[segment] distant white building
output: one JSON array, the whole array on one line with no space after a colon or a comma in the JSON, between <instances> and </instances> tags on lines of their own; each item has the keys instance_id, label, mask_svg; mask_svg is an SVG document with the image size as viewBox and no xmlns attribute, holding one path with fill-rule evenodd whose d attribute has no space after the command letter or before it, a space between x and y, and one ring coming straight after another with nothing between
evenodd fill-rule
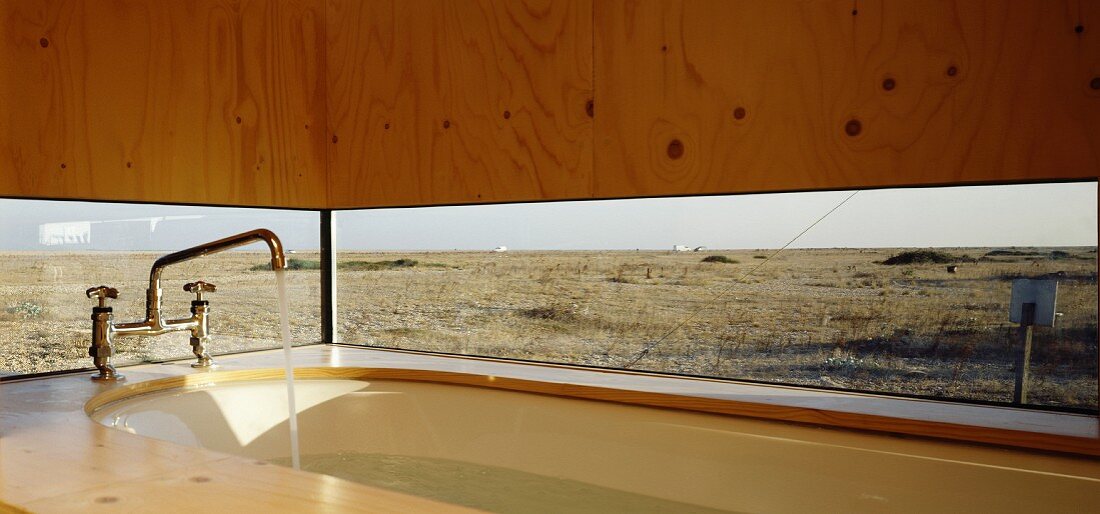
<instances>
[{"instance_id":1,"label":"distant white building","mask_svg":"<svg viewBox=\"0 0 1100 514\"><path fill-rule=\"evenodd\" d=\"M678 252L686 252L691 251L691 248L687 246L683 245L676 245L673 247L673 251Z\"/></svg>"},{"instance_id":2,"label":"distant white building","mask_svg":"<svg viewBox=\"0 0 1100 514\"><path fill-rule=\"evenodd\" d=\"M492 250L492 252L499 253L505 252L508 250L506 246L498 246Z\"/></svg>"},{"instance_id":3,"label":"distant white building","mask_svg":"<svg viewBox=\"0 0 1100 514\"><path fill-rule=\"evenodd\" d=\"M159 242L175 240L174 234L168 240L171 230L157 230L159 224L166 223L170 225L179 220L202 219L203 215L186 215L184 216L166 216L126 219L87 221L55 222L40 224L38 228L38 243L44 246L56 246L65 245L82 249L105 250L122 250L156 248ZM162 233L163 237L157 238Z\"/></svg>"},{"instance_id":4,"label":"distant white building","mask_svg":"<svg viewBox=\"0 0 1100 514\"><path fill-rule=\"evenodd\" d=\"M70 245L89 244L91 241L91 223L86 221L78 222L65 222L40 224L38 237L40 245L50 246L61 245Z\"/></svg>"}]
</instances>

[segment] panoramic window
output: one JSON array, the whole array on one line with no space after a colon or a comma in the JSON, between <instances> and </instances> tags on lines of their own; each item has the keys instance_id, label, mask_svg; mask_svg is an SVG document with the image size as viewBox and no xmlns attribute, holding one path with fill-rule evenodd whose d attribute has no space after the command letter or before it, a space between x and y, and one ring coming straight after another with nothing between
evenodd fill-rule
<instances>
[{"instance_id":1,"label":"panoramic window","mask_svg":"<svg viewBox=\"0 0 1100 514\"><path fill-rule=\"evenodd\" d=\"M1097 185L1080 183L907 189L344 211L334 213L337 256L338 338L345 343L922 396L1095 410L1097 403ZM1013 288L1022 278L1057 289L1053 304L1035 304L1029 360L1020 366L1026 331L1011 314ZM1023 395L1016 386L1023 369L1028 371ZM1049 319L1038 320L1042 309L1049 309Z\"/></svg>"},{"instance_id":2,"label":"panoramic window","mask_svg":"<svg viewBox=\"0 0 1100 514\"><path fill-rule=\"evenodd\" d=\"M145 301L151 265L160 255L256 228L269 228L279 235L289 251L291 263L317 260L319 213L301 211L0 199L0 253L0 375L33 373L90 367L91 311L96 302L84 294L92 286L107 285L120 291L117 299L109 301L116 321L137 321L145 316ZM209 322L212 339L208 349L213 355L280 346L277 288L266 247L259 243L168 267L162 277L163 313L168 319L188 318L192 294L183 290L183 284L200 280L214 284L218 290L203 297L210 302ZM320 272L314 269L288 273L290 319L295 344L320 341ZM117 337L114 364L184 358L191 356L188 332L176 332L154 337Z\"/></svg>"}]
</instances>

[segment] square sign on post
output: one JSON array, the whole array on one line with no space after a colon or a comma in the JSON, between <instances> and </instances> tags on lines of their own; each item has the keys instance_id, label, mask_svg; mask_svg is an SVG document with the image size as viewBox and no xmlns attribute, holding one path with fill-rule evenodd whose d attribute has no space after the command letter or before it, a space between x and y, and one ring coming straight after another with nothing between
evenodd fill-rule
<instances>
[{"instance_id":1,"label":"square sign on post","mask_svg":"<svg viewBox=\"0 0 1100 514\"><path fill-rule=\"evenodd\" d=\"M1057 280L1049 279L1017 279L1013 281L1010 308L1010 322L1023 323L1023 304L1030 303L1035 304L1033 324L1039 326L1054 326L1055 317L1057 286Z\"/></svg>"}]
</instances>

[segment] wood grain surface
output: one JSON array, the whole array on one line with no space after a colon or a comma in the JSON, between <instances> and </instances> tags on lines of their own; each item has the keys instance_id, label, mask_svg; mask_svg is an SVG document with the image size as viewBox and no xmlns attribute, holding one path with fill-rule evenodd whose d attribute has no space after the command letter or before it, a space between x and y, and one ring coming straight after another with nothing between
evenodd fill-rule
<instances>
[{"instance_id":1,"label":"wood grain surface","mask_svg":"<svg viewBox=\"0 0 1100 514\"><path fill-rule=\"evenodd\" d=\"M1085 0L819 0L510 0L343 0L158 2L147 0L105 2L1 0L0 13L0 195L325 208L450 204L1097 178L1100 173L1100 2Z\"/></svg>"},{"instance_id":2,"label":"wood grain surface","mask_svg":"<svg viewBox=\"0 0 1100 514\"><path fill-rule=\"evenodd\" d=\"M328 476L296 470L259 461L136 435L101 425L88 418L81 407L90 396L112 390L113 384L93 383L84 372L45 379L0 384L0 512L68 513L73 512L341 512L471 512L475 510ZM146 365L126 369L131 380L143 381L192 372L189 366ZM233 358L227 356L226 363L232 367Z\"/></svg>"},{"instance_id":3,"label":"wood grain surface","mask_svg":"<svg viewBox=\"0 0 1100 514\"><path fill-rule=\"evenodd\" d=\"M501 201L584 197L589 195L592 170L592 124L585 107L592 96L592 50L591 5L590 0L534 0L512 1L466 0L416 0L382 1L334 0L329 2L328 88L329 96L331 205L337 207Z\"/></svg>"},{"instance_id":4,"label":"wood grain surface","mask_svg":"<svg viewBox=\"0 0 1100 514\"><path fill-rule=\"evenodd\" d=\"M100 512L252 512L275 513L332 512L389 513L397 514L418 512L431 513L476 513L481 511L345 481L328 475L296 472L288 468L271 465L258 466L256 462L238 458L225 458L182 467L165 472L98 486L89 489L30 502L25 505L30 511L43 513Z\"/></svg>"},{"instance_id":5,"label":"wood grain surface","mask_svg":"<svg viewBox=\"0 0 1100 514\"><path fill-rule=\"evenodd\" d=\"M326 202L325 164L324 11L322 0L264 1L196 0L191 2L128 0L106 2L65 0L4 0L0 2L0 166L0 195L303 207L323 207Z\"/></svg>"},{"instance_id":6,"label":"wood grain surface","mask_svg":"<svg viewBox=\"0 0 1100 514\"><path fill-rule=\"evenodd\" d=\"M607 0L594 3L596 92L595 197L613 197L1080 178L1100 176L1100 92L1091 81L1100 74L1100 2L1069 0L802 1L702 0Z\"/></svg>"}]
</instances>

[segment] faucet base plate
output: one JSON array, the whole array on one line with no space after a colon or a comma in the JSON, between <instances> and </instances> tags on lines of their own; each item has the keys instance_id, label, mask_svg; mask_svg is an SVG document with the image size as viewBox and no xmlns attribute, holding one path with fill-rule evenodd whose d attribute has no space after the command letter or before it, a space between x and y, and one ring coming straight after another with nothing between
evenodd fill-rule
<instances>
[{"instance_id":1,"label":"faucet base plate","mask_svg":"<svg viewBox=\"0 0 1100 514\"><path fill-rule=\"evenodd\" d=\"M98 375L94 375L90 377L92 381L103 382L121 381L125 380L125 376L118 374L104 375L100 374Z\"/></svg>"}]
</instances>

